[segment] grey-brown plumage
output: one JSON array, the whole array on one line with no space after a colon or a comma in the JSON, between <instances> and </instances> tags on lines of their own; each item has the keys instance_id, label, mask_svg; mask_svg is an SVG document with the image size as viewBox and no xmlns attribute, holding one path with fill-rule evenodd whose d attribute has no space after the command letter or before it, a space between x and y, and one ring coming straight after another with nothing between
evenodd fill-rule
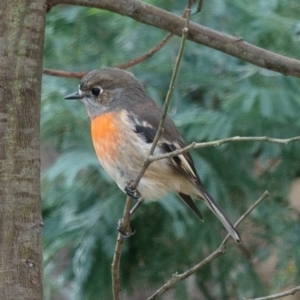
<instances>
[{"instance_id":1,"label":"grey-brown plumage","mask_svg":"<svg viewBox=\"0 0 300 300\"><path fill-rule=\"evenodd\" d=\"M161 109L147 94L143 87L131 73L122 70L110 68L96 70L89 73L82 79L77 93L67 96L66 99L80 99L85 105L91 119L92 137L95 149L100 162L105 170L115 181L123 191L127 183L135 179L150 149L158 127L162 113ZM221 208L205 190L201 181L195 169L192 158L188 152L171 158L153 162L146 171L138 186L139 191L145 199L158 199L171 192L177 193L180 197L194 212L202 220L202 215L191 198L202 199L217 217L236 242L241 242L240 236ZM170 153L185 146L184 141L172 120L167 116L164 125L164 129L157 146L154 154Z\"/></svg>"}]
</instances>

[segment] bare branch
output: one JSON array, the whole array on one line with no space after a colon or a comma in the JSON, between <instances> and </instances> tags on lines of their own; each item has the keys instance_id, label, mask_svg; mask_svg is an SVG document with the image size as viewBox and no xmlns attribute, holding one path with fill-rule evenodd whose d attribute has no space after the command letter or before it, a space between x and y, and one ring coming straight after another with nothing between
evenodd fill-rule
<instances>
[{"instance_id":1,"label":"bare branch","mask_svg":"<svg viewBox=\"0 0 300 300\"><path fill-rule=\"evenodd\" d=\"M157 52L165 45L169 42L174 35L170 33L158 44L147 52L147 53L139 57L128 62L117 66L117 68L124 69L126 69L135 65L151 57ZM191 4L189 3L185 9L182 15L183 18L187 18L188 15L189 17L190 12L190 8Z\"/></svg>"},{"instance_id":2,"label":"bare branch","mask_svg":"<svg viewBox=\"0 0 300 300\"><path fill-rule=\"evenodd\" d=\"M43 69L43 74L51 76L63 77L68 78L80 78L80 79L88 73L86 71L82 72L71 72L59 70L49 69Z\"/></svg>"},{"instance_id":3,"label":"bare branch","mask_svg":"<svg viewBox=\"0 0 300 300\"><path fill-rule=\"evenodd\" d=\"M124 240L120 233L119 233L117 238L117 242L115 247L113 260L111 269L112 275L112 281L113 299L116 300L120 300L121 298L121 294L120 296L121 291L120 282L119 270L120 266L120 262L122 247Z\"/></svg>"},{"instance_id":4,"label":"bare branch","mask_svg":"<svg viewBox=\"0 0 300 300\"><path fill-rule=\"evenodd\" d=\"M280 144L288 145L289 143L297 141L300 141L300 136L295 137L287 139L282 139L267 137L241 137L237 136L235 137L227 138L219 140L209 142L199 143L194 142L187 146L181 149L165 154L158 155L149 157L148 161L151 162L162 159L177 156L190 150L195 148L216 147L220 146L220 145L228 143L256 141L259 142L266 142Z\"/></svg>"},{"instance_id":5,"label":"bare branch","mask_svg":"<svg viewBox=\"0 0 300 300\"><path fill-rule=\"evenodd\" d=\"M294 288L285 292L280 293L267 296L258 298L253 298L249 299L243 298L243 300L266 300L277 299L285 297L291 295L293 295L300 291L300 286L298 286Z\"/></svg>"},{"instance_id":6,"label":"bare branch","mask_svg":"<svg viewBox=\"0 0 300 300\"><path fill-rule=\"evenodd\" d=\"M151 57L157 52L164 46L169 42L174 35L172 34L168 34L162 41L151 49L145 54L126 63L116 66L118 68L122 69L126 69L135 65ZM185 9L182 15L183 18L187 18L188 15L190 10L191 3L189 3Z\"/></svg>"},{"instance_id":7,"label":"bare branch","mask_svg":"<svg viewBox=\"0 0 300 300\"><path fill-rule=\"evenodd\" d=\"M122 69L126 69L135 65L151 57L157 52L165 45L170 41L173 36L173 34L168 34L162 41L143 55L128 62L117 66L115 67Z\"/></svg>"},{"instance_id":8,"label":"bare branch","mask_svg":"<svg viewBox=\"0 0 300 300\"><path fill-rule=\"evenodd\" d=\"M295 59L289 58L255 46L246 42L240 37L234 37L208 28L190 21L189 28L188 39L195 42L218 50L260 67L291 76L300 77L300 61ZM160 28L178 36L182 36L182 30L186 22L185 18L176 15L138 0L129 0L125 1L113 0L49 0L49 6L61 4L68 4L93 7L111 11L131 18L137 21Z\"/></svg>"},{"instance_id":9,"label":"bare branch","mask_svg":"<svg viewBox=\"0 0 300 300\"><path fill-rule=\"evenodd\" d=\"M122 64L114 67L121 69L126 69L131 67L151 57L166 45L171 39L174 35L172 34L168 34L162 41L151 49L146 53L128 62ZM59 70L47 69L43 69L43 74L51 76L63 77L68 78L81 78L86 75L89 71L79 72L70 72ZM186 17L188 12L187 11L188 6L186 7L182 15L185 19Z\"/></svg>"},{"instance_id":10,"label":"bare branch","mask_svg":"<svg viewBox=\"0 0 300 300\"><path fill-rule=\"evenodd\" d=\"M236 227L238 227L245 218L260 204L263 200L269 196L269 192L267 191L265 191L258 200L254 201L256 202L250 206L247 210L238 220L234 225ZM221 246L219 247L225 246L226 243L230 236L228 233L227 235L221 244Z\"/></svg>"},{"instance_id":11,"label":"bare branch","mask_svg":"<svg viewBox=\"0 0 300 300\"><path fill-rule=\"evenodd\" d=\"M124 237L119 232L117 239L116 245L115 247L113 260L111 269L112 273L112 279L113 299L116 300L120 300L121 298L120 292L121 292L119 271L121 254L123 244L124 240ZM130 211L132 204L132 198L128 196L126 200L125 209L124 207L123 217L121 221L121 225L124 229L126 228L129 232L130 224Z\"/></svg>"},{"instance_id":12,"label":"bare branch","mask_svg":"<svg viewBox=\"0 0 300 300\"><path fill-rule=\"evenodd\" d=\"M190 13L190 9L188 7L186 10L187 17L186 26L183 28L182 33L181 45L180 46L179 53L176 60L173 73L168 91L163 109L162 115L159 126L158 130L155 137L148 155L143 164L139 173L134 181L131 185L131 188L136 188L138 184L145 172L150 163L148 161L148 157L153 154L158 141L162 133L163 129L164 122L166 118L168 109L170 103L171 97L178 71L179 66L182 56L187 35L188 29L187 27ZM119 271L120 264L121 252L124 238L119 232L116 244L112 266L112 278L113 292L114 300L120 300L120 290L121 292ZM128 196L126 202L124 210L123 217L121 221L122 230L126 232L130 232L130 211L132 204L132 198Z\"/></svg>"},{"instance_id":13,"label":"bare branch","mask_svg":"<svg viewBox=\"0 0 300 300\"><path fill-rule=\"evenodd\" d=\"M151 146L148 156L143 163L141 169L133 183L133 188L137 187L138 184L151 162L149 161L149 157L153 155L155 149L159 139L163 131L165 119L166 119L168 110L170 103L172 94L174 89L175 81L177 77L179 66L182 56L184 49L185 44L188 34L189 19L190 13L190 9L188 8L186 9L187 15L186 23L182 30L182 36L181 43L178 55L175 64L172 76L164 105L162 110L162 114L160 122L154 139Z\"/></svg>"},{"instance_id":14,"label":"bare branch","mask_svg":"<svg viewBox=\"0 0 300 300\"><path fill-rule=\"evenodd\" d=\"M174 274L171 279L167 281L164 285L148 298L146 299L149 300L153 300L157 299L157 297L162 295L163 294L175 285L182 281L191 275L198 271L203 267L218 257L226 253L226 249L225 246L230 236L228 233L227 235L218 248L207 257L199 263L187 271L181 274ZM265 191L259 199L251 206L247 209L247 210L239 219L235 224L235 227L238 227L241 222L267 197L269 196L269 192ZM238 244L237 247L239 247Z\"/></svg>"},{"instance_id":15,"label":"bare branch","mask_svg":"<svg viewBox=\"0 0 300 300\"><path fill-rule=\"evenodd\" d=\"M173 36L173 34L168 34L162 41L151 49L146 53L141 56L123 64L116 66L116 68L122 69L126 69L135 65L151 57L170 41ZM70 72L59 70L47 69L43 69L43 74L47 75L54 76L69 78L81 78L86 75L89 71L79 72Z\"/></svg>"}]
</instances>

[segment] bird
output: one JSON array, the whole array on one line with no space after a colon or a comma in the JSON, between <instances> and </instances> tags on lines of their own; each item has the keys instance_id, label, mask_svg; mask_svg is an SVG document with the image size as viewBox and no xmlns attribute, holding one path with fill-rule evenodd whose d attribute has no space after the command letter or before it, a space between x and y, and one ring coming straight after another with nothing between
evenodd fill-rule
<instances>
[{"instance_id":1,"label":"bird","mask_svg":"<svg viewBox=\"0 0 300 300\"><path fill-rule=\"evenodd\" d=\"M144 87L132 73L116 68L104 68L91 71L82 78L76 92L66 96L65 100L79 100L84 104L91 121L91 136L96 154L101 165L122 191L132 196L133 194L129 187L128 183L133 181L139 172L144 161L148 154L158 129L163 110L147 93ZM195 168L192 157L187 151L176 156L152 162L146 170L136 189L139 198L140 194L146 200L157 200L171 193L176 193L191 210L202 220L202 215L195 203L193 198L202 200L220 221L236 243L241 243L241 237L229 219L219 205L205 189L201 180ZM154 155L170 153L183 148L186 144L171 118L167 116L164 123L162 133L155 148Z\"/></svg>"}]
</instances>

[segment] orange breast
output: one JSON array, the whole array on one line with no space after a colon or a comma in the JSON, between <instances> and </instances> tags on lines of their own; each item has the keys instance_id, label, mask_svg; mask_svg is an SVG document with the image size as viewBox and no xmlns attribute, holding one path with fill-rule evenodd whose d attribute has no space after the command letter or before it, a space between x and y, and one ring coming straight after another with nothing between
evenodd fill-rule
<instances>
[{"instance_id":1,"label":"orange breast","mask_svg":"<svg viewBox=\"0 0 300 300\"><path fill-rule=\"evenodd\" d=\"M111 113L107 113L93 119L91 123L91 133L94 146L97 155L100 161L104 160L108 163L114 161L114 157L118 150L118 146L122 140L122 135L120 131L122 129L118 124L118 116L114 115Z\"/></svg>"}]
</instances>

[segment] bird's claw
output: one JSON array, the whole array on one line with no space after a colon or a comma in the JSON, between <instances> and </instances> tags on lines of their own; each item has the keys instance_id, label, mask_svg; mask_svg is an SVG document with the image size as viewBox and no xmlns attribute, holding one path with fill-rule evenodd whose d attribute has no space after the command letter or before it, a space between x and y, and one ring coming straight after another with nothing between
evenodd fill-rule
<instances>
[{"instance_id":1,"label":"bird's claw","mask_svg":"<svg viewBox=\"0 0 300 300\"><path fill-rule=\"evenodd\" d=\"M140 197L141 199L141 194L136 188L132 188L132 186L131 188L132 182L127 182L125 186L124 190L128 196L132 197L133 199L138 200Z\"/></svg>"},{"instance_id":2,"label":"bird's claw","mask_svg":"<svg viewBox=\"0 0 300 300\"><path fill-rule=\"evenodd\" d=\"M135 234L135 231L132 231L132 230L129 225L128 227L123 225L123 220L121 220L123 219L119 220L117 230L118 228L118 231L123 238L128 238Z\"/></svg>"}]
</instances>

